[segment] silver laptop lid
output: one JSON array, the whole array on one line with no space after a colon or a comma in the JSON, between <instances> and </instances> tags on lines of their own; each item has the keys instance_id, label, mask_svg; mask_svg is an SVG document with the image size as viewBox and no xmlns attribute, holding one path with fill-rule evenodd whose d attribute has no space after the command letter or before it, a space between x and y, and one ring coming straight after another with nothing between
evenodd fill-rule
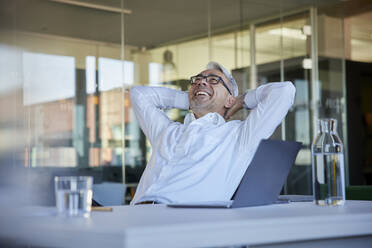
<instances>
[{"instance_id":1,"label":"silver laptop lid","mask_svg":"<svg viewBox=\"0 0 372 248\"><path fill-rule=\"evenodd\" d=\"M301 147L301 143L297 142L274 140L262 140L259 145L254 156L241 181L233 197L232 209L233 208L264 205L274 203L277 199L292 166Z\"/></svg>"}]
</instances>

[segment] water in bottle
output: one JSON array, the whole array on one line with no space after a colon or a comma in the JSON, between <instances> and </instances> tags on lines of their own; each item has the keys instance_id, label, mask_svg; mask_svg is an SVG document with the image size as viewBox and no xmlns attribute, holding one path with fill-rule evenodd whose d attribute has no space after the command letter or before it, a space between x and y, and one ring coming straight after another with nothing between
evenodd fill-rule
<instances>
[{"instance_id":1,"label":"water in bottle","mask_svg":"<svg viewBox=\"0 0 372 248\"><path fill-rule=\"evenodd\" d=\"M313 182L313 191L315 204L320 205L343 205L345 201L345 188L344 165L343 146L341 141L337 134L337 121L334 119L321 119L319 122L319 132L312 145L312 160Z\"/></svg>"}]
</instances>

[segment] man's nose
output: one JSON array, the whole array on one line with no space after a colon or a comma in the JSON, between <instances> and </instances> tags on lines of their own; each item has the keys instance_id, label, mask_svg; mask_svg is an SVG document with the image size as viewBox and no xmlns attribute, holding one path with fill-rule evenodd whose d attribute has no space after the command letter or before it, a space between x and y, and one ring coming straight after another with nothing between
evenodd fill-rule
<instances>
[{"instance_id":1,"label":"man's nose","mask_svg":"<svg viewBox=\"0 0 372 248\"><path fill-rule=\"evenodd\" d=\"M206 78L204 78L197 83L198 87L199 85L206 86L207 85L207 81Z\"/></svg>"}]
</instances>

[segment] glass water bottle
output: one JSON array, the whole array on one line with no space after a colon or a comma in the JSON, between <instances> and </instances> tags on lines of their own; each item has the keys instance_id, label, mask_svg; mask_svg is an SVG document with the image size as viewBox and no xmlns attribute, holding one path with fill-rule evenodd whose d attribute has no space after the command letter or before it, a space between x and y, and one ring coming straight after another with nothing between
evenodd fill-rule
<instances>
[{"instance_id":1,"label":"glass water bottle","mask_svg":"<svg viewBox=\"0 0 372 248\"><path fill-rule=\"evenodd\" d=\"M312 145L312 152L313 192L315 204L320 205L343 205L345 201L345 190L344 167L344 154L342 142L337 133L337 120L333 119L319 119L319 132L315 138Z\"/></svg>"}]
</instances>

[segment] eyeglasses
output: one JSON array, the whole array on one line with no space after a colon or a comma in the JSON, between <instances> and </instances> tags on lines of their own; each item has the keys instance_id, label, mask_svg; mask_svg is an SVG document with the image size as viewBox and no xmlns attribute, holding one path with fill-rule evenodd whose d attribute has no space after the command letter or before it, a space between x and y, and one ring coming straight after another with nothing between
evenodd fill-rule
<instances>
[{"instance_id":1,"label":"eyeglasses","mask_svg":"<svg viewBox=\"0 0 372 248\"><path fill-rule=\"evenodd\" d=\"M220 76L212 74L206 75L205 76L200 74L199 75L193 76L190 78L190 82L192 86L193 85L200 83L204 78L208 84L216 85L217 84L220 82L222 82L223 86L226 88L230 95L232 95L231 91L230 90L227 86L226 84Z\"/></svg>"}]
</instances>

